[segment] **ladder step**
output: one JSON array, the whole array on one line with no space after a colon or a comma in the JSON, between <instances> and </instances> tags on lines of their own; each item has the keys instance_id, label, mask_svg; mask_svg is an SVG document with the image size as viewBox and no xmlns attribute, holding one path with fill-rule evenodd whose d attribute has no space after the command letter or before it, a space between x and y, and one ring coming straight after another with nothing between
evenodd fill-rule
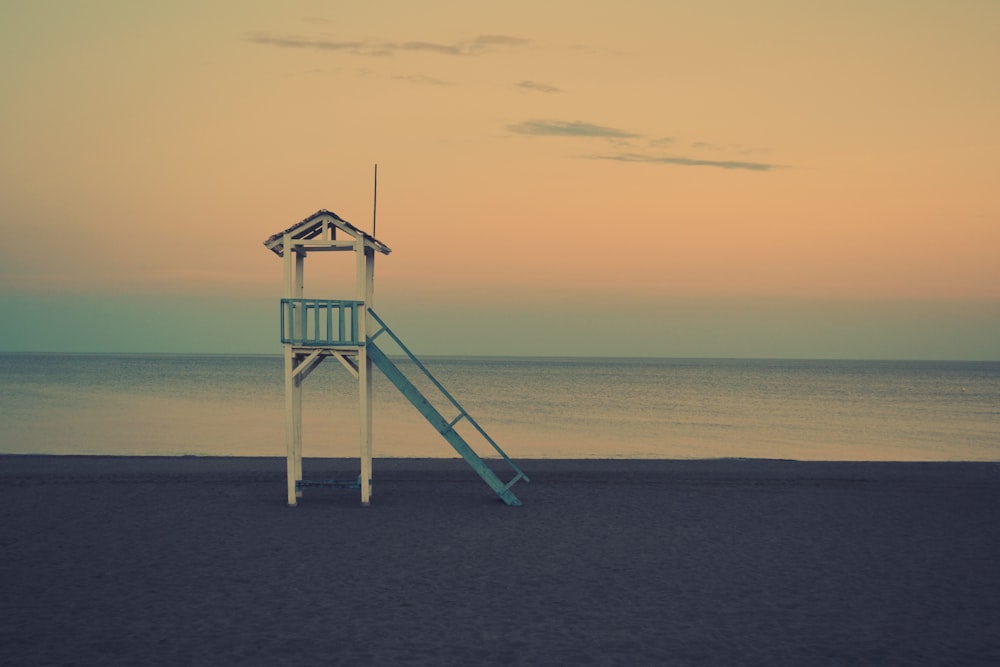
<instances>
[{"instance_id":1,"label":"ladder step","mask_svg":"<svg viewBox=\"0 0 1000 667\"><path fill-rule=\"evenodd\" d=\"M448 423L448 427L451 428L460 421L464 418L466 418L469 416L463 410L450 422Z\"/></svg>"}]
</instances>

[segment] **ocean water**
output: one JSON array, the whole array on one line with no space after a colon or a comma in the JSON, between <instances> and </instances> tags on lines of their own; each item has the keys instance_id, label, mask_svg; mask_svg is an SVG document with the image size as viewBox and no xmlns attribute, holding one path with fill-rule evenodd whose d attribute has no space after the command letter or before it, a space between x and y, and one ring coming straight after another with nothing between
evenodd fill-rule
<instances>
[{"instance_id":1,"label":"ocean water","mask_svg":"<svg viewBox=\"0 0 1000 667\"><path fill-rule=\"evenodd\" d=\"M512 458L774 458L808 460L1000 461L1000 362L517 358L427 358L421 360L484 429ZM284 456L283 365L279 356L221 356L0 354L0 453ZM305 383L303 428L304 456L358 456L357 382L334 360L327 360ZM374 443L375 456L454 457L455 453L383 376L375 372ZM458 413L439 397L431 400L449 418Z\"/></svg>"}]
</instances>

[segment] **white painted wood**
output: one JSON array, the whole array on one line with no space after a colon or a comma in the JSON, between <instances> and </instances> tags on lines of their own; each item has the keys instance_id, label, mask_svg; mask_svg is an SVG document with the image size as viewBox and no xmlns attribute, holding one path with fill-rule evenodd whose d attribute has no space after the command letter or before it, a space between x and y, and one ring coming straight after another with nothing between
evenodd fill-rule
<instances>
[{"instance_id":1,"label":"white painted wood","mask_svg":"<svg viewBox=\"0 0 1000 667\"><path fill-rule=\"evenodd\" d=\"M298 382L301 384L308 376L323 360L322 349L315 349L293 369L293 375L296 376Z\"/></svg>"},{"instance_id":2,"label":"white painted wood","mask_svg":"<svg viewBox=\"0 0 1000 667\"><path fill-rule=\"evenodd\" d=\"M372 401L373 397L372 384L372 364L368 356L366 347L360 347L359 352L359 392L360 414L360 466L361 502L363 506L369 506L371 501L372 487L372 473L373 443L372 432L373 422Z\"/></svg>"},{"instance_id":3,"label":"white painted wood","mask_svg":"<svg viewBox=\"0 0 1000 667\"><path fill-rule=\"evenodd\" d=\"M366 247L364 251L366 258L364 281L364 296L363 300L366 306L366 316L365 327L361 330L368 333L367 308L373 308L374 292L374 265L375 257L374 250L370 247Z\"/></svg>"},{"instance_id":4,"label":"white painted wood","mask_svg":"<svg viewBox=\"0 0 1000 667\"><path fill-rule=\"evenodd\" d=\"M365 280L366 256L364 250L364 244L362 239L355 239L356 281L356 300L365 302L366 289ZM362 318L362 323L366 320Z\"/></svg>"},{"instance_id":5,"label":"white painted wood","mask_svg":"<svg viewBox=\"0 0 1000 667\"><path fill-rule=\"evenodd\" d=\"M310 251L322 251L351 250L355 249L355 241L351 240L339 241L334 241L319 239L313 239L311 240L298 240L294 241L296 247Z\"/></svg>"},{"instance_id":6,"label":"white painted wood","mask_svg":"<svg viewBox=\"0 0 1000 667\"><path fill-rule=\"evenodd\" d=\"M294 359L291 345L286 345L284 352L285 384L286 418L286 433L287 483L287 501L289 506L297 505L296 480L299 479L295 476L296 466L295 455L296 457L295 440L296 426L294 422L295 416L292 408L294 401L294 377L293 367Z\"/></svg>"},{"instance_id":7,"label":"white painted wood","mask_svg":"<svg viewBox=\"0 0 1000 667\"><path fill-rule=\"evenodd\" d=\"M295 431L294 437L295 453L294 461L295 465L295 476L297 480L303 479L302 470L302 383L300 378L293 378L293 403L292 408L294 413ZM295 266L295 298L304 298L304 263L306 254L297 250L293 254ZM300 305L300 324L299 333L304 334L306 317L305 308ZM297 490L296 497L302 497L302 490Z\"/></svg>"},{"instance_id":8,"label":"white painted wood","mask_svg":"<svg viewBox=\"0 0 1000 667\"><path fill-rule=\"evenodd\" d=\"M292 259L293 252L286 252L283 256L284 282L284 298L294 298L294 279ZM291 242L290 235L285 234L284 239L284 246L287 250Z\"/></svg>"},{"instance_id":9,"label":"white painted wood","mask_svg":"<svg viewBox=\"0 0 1000 667\"><path fill-rule=\"evenodd\" d=\"M285 427L286 445L287 501L290 506L295 506L297 502L296 481L296 458L295 436L296 432L295 415L293 408L294 400L294 355L292 346L286 344L284 350L286 421ZM295 273L293 257L295 253L286 251L283 256L284 290L284 298L293 298L295 294ZM286 327L292 327L294 322L294 312L289 312ZM290 247L291 237L286 233L283 239L284 246L286 250Z\"/></svg>"},{"instance_id":10,"label":"white painted wood","mask_svg":"<svg viewBox=\"0 0 1000 667\"><path fill-rule=\"evenodd\" d=\"M291 459L292 467L291 474L295 480L302 480L302 388L301 381L296 375L293 367L290 374L291 390L291 396L287 398L286 409L290 411L292 424L291 445L293 451ZM292 244L288 244L286 253L294 267L292 273L291 298L302 298L304 287L304 264L305 254L300 252ZM294 325L300 335L305 331L305 309L300 304L295 306L293 315ZM289 345L289 353L294 365L295 357L294 348ZM295 498L301 498L303 493L301 489L295 491Z\"/></svg>"},{"instance_id":11,"label":"white painted wood","mask_svg":"<svg viewBox=\"0 0 1000 667\"><path fill-rule=\"evenodd\" d=\"M372 489L373 461L373 388L372 363L367 354L367 345L359 349L359 394L361 405L361 486L362 504L366 506L370 504ZM374 251L372 247L362 246L358 253L361 259L359 289L363 305L359 310L359 331L362 338L366 341L371 326L367 310L372 306L373 293Z\"/></svg>"},{"instance_id":12,"label":"white painted wood","mask_svg":"<svg viewBox=\"0 0 1000 667\"><path fill-rule=\"evenodd\" d=\"M288 504L294 506L302 495L301 490L296 490L296 482L302 479L302 394L304 380L329 356L334 356L359 383L361 499L363 505L370 505L372 492L373 426L373 364L367 353L366 338L371 328L368 311L373 299L374 260L376 251L386 254L391 252L388 247L328 211L321 211L281 234L270 238L265 244L271 250L282 255L284 262L284 296L289 299L304 298L304 259L310 252L354 251L356 262L355 299L362 303L357 309L359 340L358 346L331 346L318 348L285 343L286 447L288 491ZM303 304L290 304L287 310L285 330L290 340L301 339L306 332L306 312ZM313 237L295 239L296 235ZM338 239L338 231L344 232Z\"/></svg>"},{"instance_id":13,"label":"white painted wood","mask_svg":"<svg viewBox=\"0 0 1000 667\"><path fill-rule=\"evenodd\" d=\"M293 424L294 428L293 433L293 445L294 449L293 460L293 475L296 480L302 480L302 384L293 374L292 381L292 396L291 407ZM295 494L297 498L301 498L303 493L302 490L296 490Z\"/></svg>"},{"instance_id":14,"label":"white painted wood","mask_svg":"<svg viewBox=\"0 0 1000 667\"><path fill-rule=\"evenodd\" d=\"M294 293L293 298L303 298L304 294L304 261L306 256L306 252L299 252L297 248L292 254L294 259L295 268L294 287Z\"/></svg>"},{"instance_id":15,"label":"white painted wood","mask_svg":"<svg viewBox=\"0 0 1000 667\"><path fill-rule=\"evenodd\" d=\"M304 295L304 267L305 253L301 253L296 248L293 252L289 253L292 257L294 268L293 293L292 298L301 299ZM293 313L293 330L295 334L293 338L304 336L306 331L306 310L300 302L292 306Z\"/></svg>"},{"instance_id":16,"label":"white painted wood","mask_svg":"<svg viewBox=\"0 0 1000 667\"><path fill-rule=\"evenodd\" d=\"M355 379L359 379L359 369L356 362L347 357L343 351L335 350L331 350L331 354L342 364Z\"/></svg>"}]
</instances>

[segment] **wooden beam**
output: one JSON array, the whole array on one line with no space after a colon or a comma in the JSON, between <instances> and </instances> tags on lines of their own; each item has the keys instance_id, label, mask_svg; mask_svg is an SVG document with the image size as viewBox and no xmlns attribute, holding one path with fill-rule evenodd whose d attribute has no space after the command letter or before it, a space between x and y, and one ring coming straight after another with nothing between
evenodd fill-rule
<instances>
[{"instance_id":1,"label":"wooden beam","mask_svg":"<svg viewBox=\"0 0 1000 667\"><path fill-rule=\"evenodd\" d=\"M308 376L323 360L322 349L313 350L313 352L294 368L293 375L296 376L299 383L303 382Z\"/></svg>"},{"instance_id":2,"label":"wooden beam","mask_svg":"<svg viewBox=\"0 0 1000 667\"><path fill-rule=\"evenodd\" d=\"M358 372L359 374L358 365L350 359L340 351L336 350L330 350L331 354L342 364L355 379L359 378Z\"/></svg>"},{"instance_id":3,"label":"wooden beam","mask_svg":"<svg viewBox=\"0 0 1000 667\"><path fill-rule=\"evenodd\" d=\"M352 250L356 247L354 241L345 241L314 239L307 240L292 240L293 248L313 251L334 250Z\"/></svg>"}]
</instances>

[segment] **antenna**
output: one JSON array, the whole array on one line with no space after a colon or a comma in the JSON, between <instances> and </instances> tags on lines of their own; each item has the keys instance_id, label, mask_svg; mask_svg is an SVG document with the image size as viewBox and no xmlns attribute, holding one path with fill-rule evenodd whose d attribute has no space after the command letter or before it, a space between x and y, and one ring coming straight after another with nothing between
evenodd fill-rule
<instances>
[{"instance_id":1,"label":"antenna","mask_svg":"<svg viewBox=\"0 0 1000 667\"><path fill-rule=\"evenodd\" d=\"M374 182L373 205L373 219L372 236L377 238L376 233L376 223L377 201L377 174L378 170L377 163L375 163L374 168Z\"/></svg>"}]
</instances>

